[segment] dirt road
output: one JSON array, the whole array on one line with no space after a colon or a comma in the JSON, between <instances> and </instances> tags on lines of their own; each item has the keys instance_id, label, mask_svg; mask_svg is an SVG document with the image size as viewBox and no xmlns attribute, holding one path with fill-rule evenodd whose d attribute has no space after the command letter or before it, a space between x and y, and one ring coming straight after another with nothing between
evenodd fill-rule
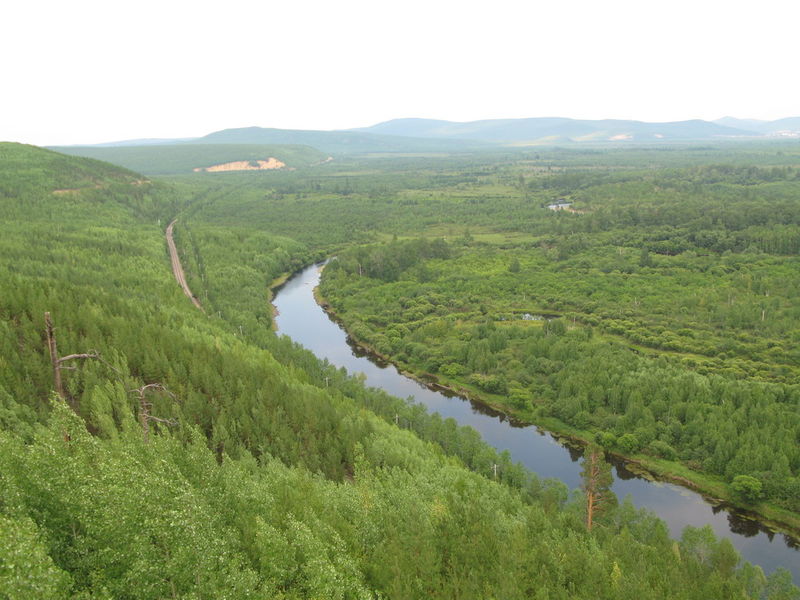
<instances>
[{"instance_id":1,"label":"dirt road","mask_svg":"<svg viewBox=\"0 0 800 600\"><path fill-rule=\"evenodd\" d=\"M187 297L189 297L195 306L202 311L204 311L198 299L191 291L187 284L182 266L179 259L176 246L173 237L173 229L177 219L173 219L169 224L166 230L166 238L169 250L173 273L178 283L179 283Z\"/></svg>"}]
</instances>

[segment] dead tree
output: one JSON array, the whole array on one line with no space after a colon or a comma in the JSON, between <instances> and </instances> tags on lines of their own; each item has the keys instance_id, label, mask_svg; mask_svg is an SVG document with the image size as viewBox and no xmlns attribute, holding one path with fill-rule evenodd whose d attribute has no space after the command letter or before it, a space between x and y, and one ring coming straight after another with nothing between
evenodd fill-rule
<instances>
[{"instance_id":1,"label":"dead tree","mask_svg":"<svg viewBox=\"0 0 800 600\"><path fill-rule=\"evenodd\" d=\"M53 374L54 386L57 394L62 400L66 400L61 371L64 370L75 370L75 366L67 366L63 364L69 361L90 359L99 360L110 366L102 360L99 354L95 351L91 351L87 353L72 354L61 357L58 354L55 332L51 317L49 312L45 312L44 316L46 328L47 341L53 370ZM77 408L71 400L70 404L74 410Z\"/></svg>"},{"instance_id":2,"label":"dead tree","mask_svg":"<svg viewBox=\"0 0 800 600\"><path fill-rule=\"evenodd\" d=\"M139 401L139 420L143 432L144 442L148 444L150 429L150 422L156 422L172 426L179 424L176 419L165 419L154 416L150 413L153 404L147 401L146 396L147 392L161 392L166 394L174 399L176 397L160 383L151 383L129 391L132 392L137 392Z\"/></svg>"}]
</instances>

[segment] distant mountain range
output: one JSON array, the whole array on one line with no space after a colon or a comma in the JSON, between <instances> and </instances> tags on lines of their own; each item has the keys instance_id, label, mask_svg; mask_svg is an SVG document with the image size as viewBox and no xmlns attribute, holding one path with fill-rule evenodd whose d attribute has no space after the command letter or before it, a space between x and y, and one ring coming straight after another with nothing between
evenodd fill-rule
<instances>
[{"instance_id":1,"label":"distant mountain range","mask_svg":"<svg viewBox=\"0 0 800 600\"><path fill-rule=\"evenodd\" d=\"M220 130L199 138L128 140L83 146L81 147L104 148L139 146L215 145L297 145L310 146L328 154L358 154L378 152L388 153L409 152L441 152L485 148L488 144L484 142L442 138L387 135L353 130L299 130L253 127ZM58 147L60 152L67 147Z\"/></svg>"},{"instance_id":2,"label":"distant mountain range","mask_svg":"<svg viewBox=\"0 0 800 600\"><path fill-rule=\"evenodd\" d=\"M65 154L93 158L117 164L147 175L190 173L199 168L205 168L223 163L264 160L274 158L293 168L311 167L327 163L329 156L380 154L443 153L491 149L494 145L479 141L451 139L420 138L348 131L288 130L250 127L217 131L200 138L131 140L84 146L54 146L49 148Z\"/></svg>"},{"instance_id":3,"label":"distant mountain range","mask_svg":"<svg viewBox=\"0 0 800 600\"><path fill-rule=\"evenodd\" d=\"M193 141L193 143L212 144L230 143L245 144L301 144L311 146L332 154L338 153L407 152L417 152L432 151L437 152L459 150L483 147L487 144L480 140L466 140L470 143L465 145L463 140L447 138L435 138L431 136L397 135L375 132L355 130L325 131L315 130L289 130L269 128L249 127L250 128L228 129L215 132Z\"/></svg>"},{"instance_id":4,"label":"distant mountain range","mask_svg":"<svg viewBox=\"0 0 800 600\"><path fill-rule=\"evenodd\" d=\"M85 146L57 147L60 152L103 159L149 174L184 172L191 166L198 168L221 162L276 158L292 166L316 165L328 155L460 152L540 145L570 145L590 142L608 144L642 143L647 144L794 138L800 140L800 117L763 121L726 117L715 121L693 120L657 123L628 120L582 120L555 117L551 118L498 119L463 122L410 118L390 120L370 127L336 131L298 130L252 127L220 130L199 138L130 140Z\"/></svg>"},{"instance_id":5,"label":"distant mountain range","mask_svg":"<svg viewBox=\"0 0 800 600\"><path fill-rule=\"evenodd\" d=\"M747 130L763 135L774 137L800 137L800 117L792 117L771 121L766 121L747 119L740 119L732 117L726 117L713 121L720 125Z\"/></svg>"},{"instance_id":6,"label":"distant mountain range","mask_svg":"<svg viewBox=\"0 0 800 600\"><path fill-rule=\"evenodd\" d=\"M358 132L435 139L450 139L471 140L504 145L520 145L575 142L626 142L688 141L790 135L800 136L800 118L790 118L772 122L734 119L727 117L715 122L696 120L656 123L628 120L580 120L564 118L495 119L461 123L427 119L394 119L370 127L353 130Z\"/></svg>"}]
</instances>

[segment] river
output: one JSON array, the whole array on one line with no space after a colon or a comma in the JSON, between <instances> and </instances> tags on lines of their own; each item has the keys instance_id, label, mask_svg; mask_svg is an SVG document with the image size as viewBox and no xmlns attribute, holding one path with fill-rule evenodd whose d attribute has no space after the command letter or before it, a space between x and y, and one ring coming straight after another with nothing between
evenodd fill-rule
<instances>
[{"instance_id":1,"label":"river","mask_svg":"<svg viewBox=\"0 0 800 600\"><path fill-rule=\"evenodd\" d=\"M485 441L497 449L510 451L512 457L543 478L558 478L572 488L579 486L580 453L561 444L550 434L531 425L520 425L491 410L458 397L430 389L414 380L400 374L395 367L374 359L350 345L346 334L316 303L312 291L319 283L320 267L316 265L307 268L290 279L278 290L273 302L279 313L276 319L279 334L286 335L337 367L344 367L351 373L364 373L366 385L381 388L404 399L411 396L429 410L454 419L461 425L468 425L479 431ZM714 506L697 493L674 484L649 481L630 472L621 464L615 464L615 479L613 490L621 500L629 494L635 506L651 510L666 522L673 537L679 538L684 527L710 525L718 537L728 537L745 560L761 566L767 574L782 566L791 572L796 583L800 583L800 542L783 534L774 533L754 520L725 508Z\"/></svg>"}]
</instances>

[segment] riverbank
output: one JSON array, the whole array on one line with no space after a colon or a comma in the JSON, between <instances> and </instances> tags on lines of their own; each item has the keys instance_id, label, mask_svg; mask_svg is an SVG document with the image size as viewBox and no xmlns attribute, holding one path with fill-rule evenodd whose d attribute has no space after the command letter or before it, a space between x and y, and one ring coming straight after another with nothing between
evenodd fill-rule
<instances>
[{"instance_id":1,"label":"riverbank","mask_svg":"<svg viewBox=\"0 0 800 600\"><path fill-rule=\"evenodd\" d=\"M277 331L276 317L279 315L277 307L273 303L274 298L279 289L295 274L293 273L287 272L274 279L269 285L267 291L267 301L270 307L271 312L270 323L270 327L273 332Z\"/></svg>"},{"instance_id":2,"label":"riverbank","mask_svg":"<svg viewBox=\"0 0 800 600\"><path fill-rule=\"evenodd\" d=\"M694 471L682 464L642 454L625 455L613 450L606 450L609 457L623 464L629 470L650 480L673 483L701 494L709 504L732 510L741 518L756 521L769 530L800 539L800 516L779 507L763 502L757 505L744 505L735 498L728 484L719 478L705 473ZM516 410L503 403L503 397L484 393L465 382L445 378L428 373L414 371L412 366L398 361L378 351L369 344L354 337L341 317L316 287L312 292L317 303L347 334L349 343L360 351L373 357L384 363L394 365L401 374L433 390L459 396L485 408L520 426L531 425L549 432L568 445L583 447L595 438L595 432L576 429L554 418Z\"/></svg>"}]
</instances>

